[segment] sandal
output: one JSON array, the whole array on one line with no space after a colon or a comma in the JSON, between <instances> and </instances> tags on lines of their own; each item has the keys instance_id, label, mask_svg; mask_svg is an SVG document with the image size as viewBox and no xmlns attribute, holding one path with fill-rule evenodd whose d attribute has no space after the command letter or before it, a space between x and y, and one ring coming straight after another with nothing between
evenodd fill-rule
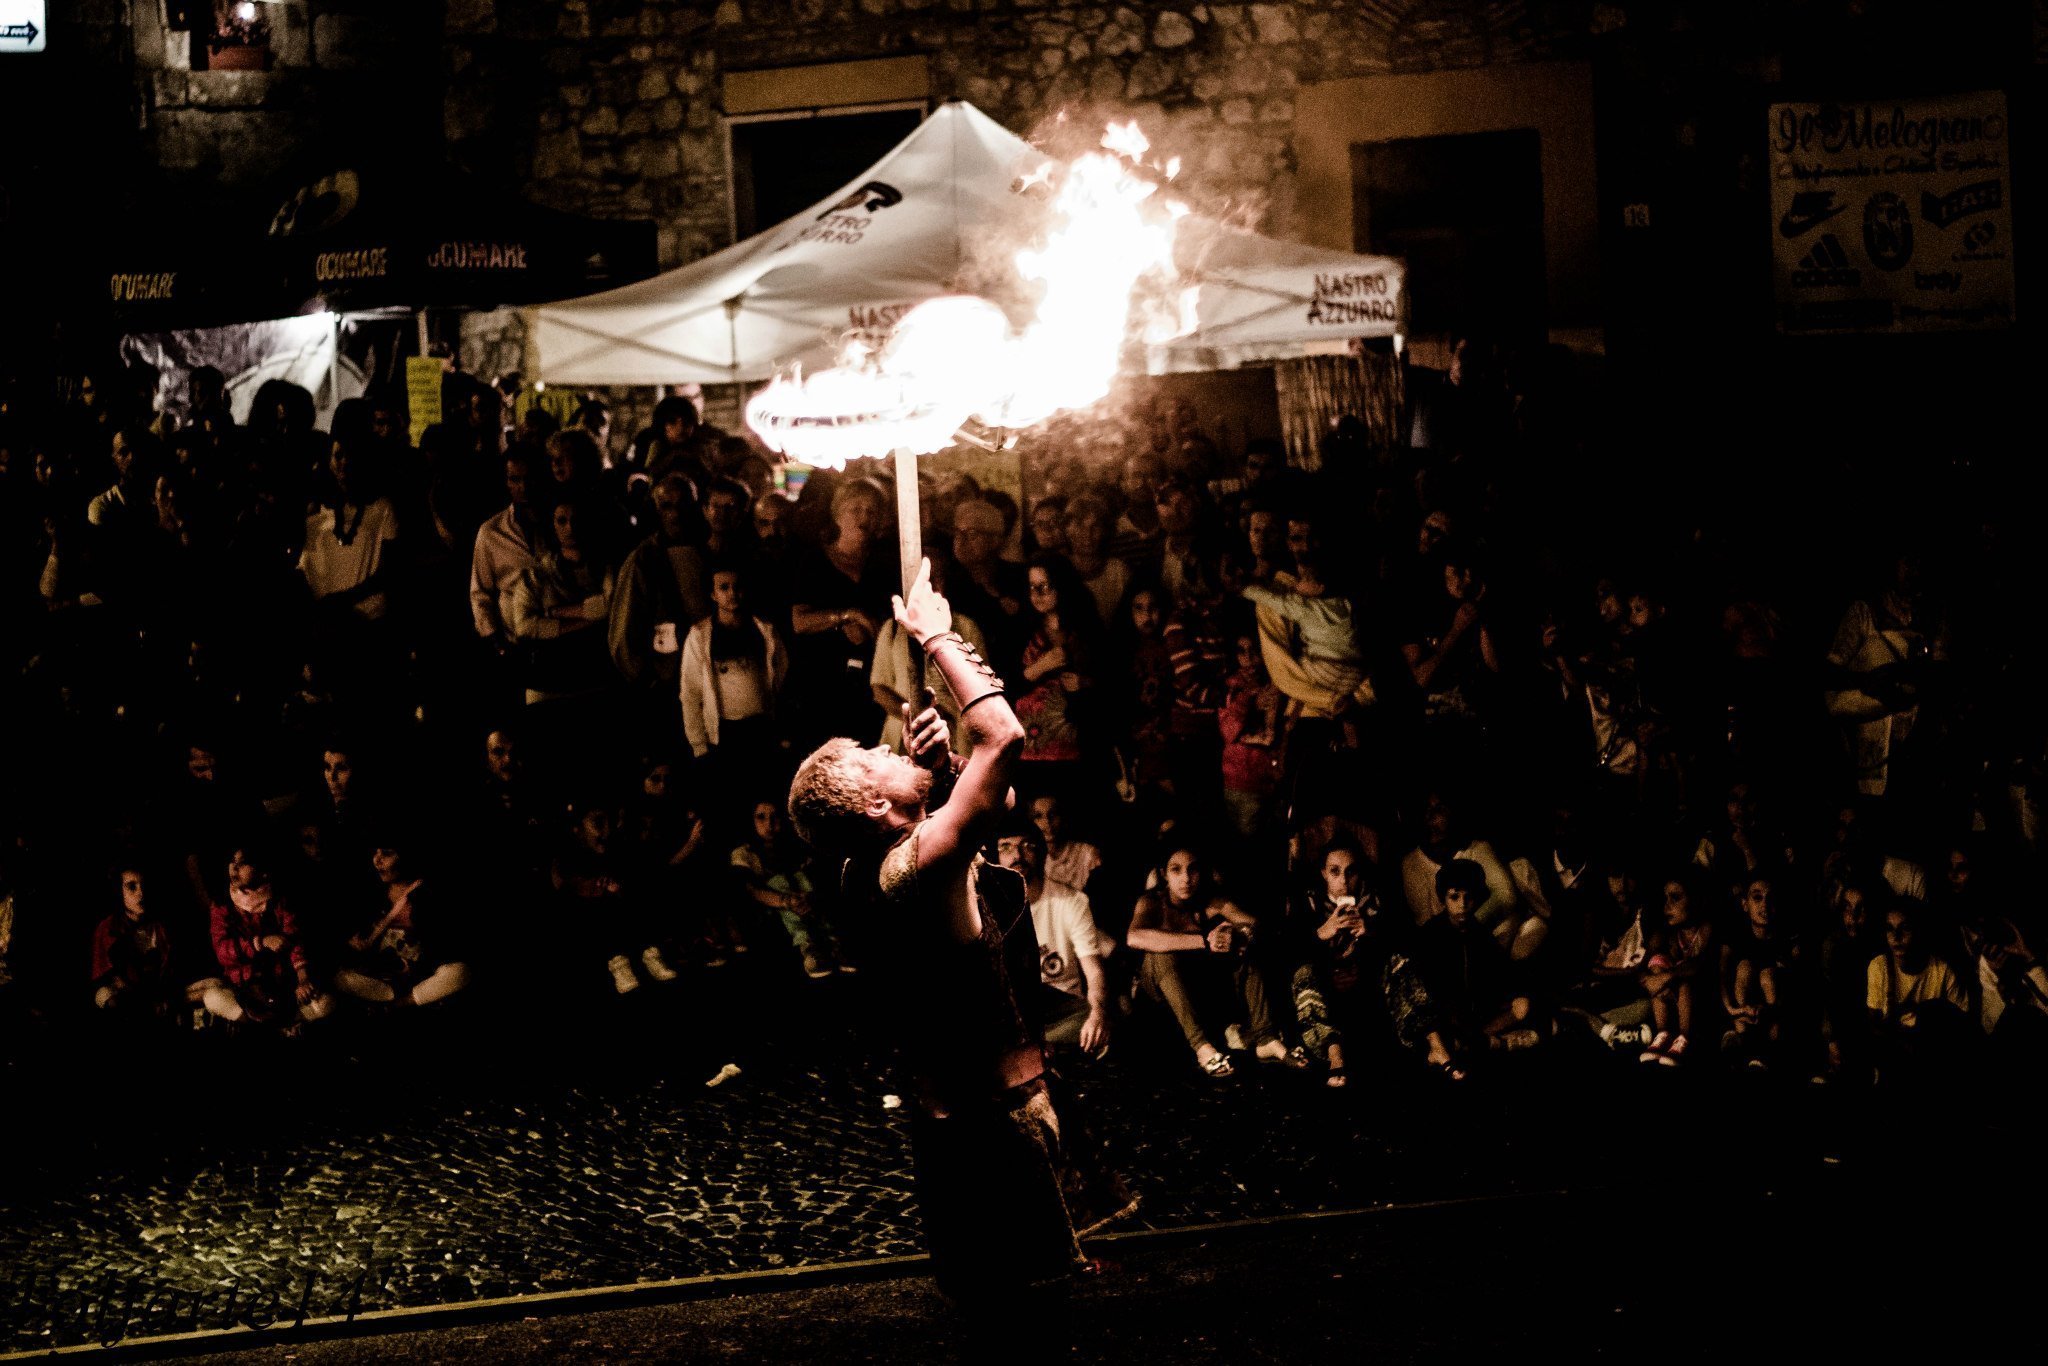
<instances>
[{"instance_id":1,"label":"sandal","mask_svg":"<svg viewBox=\"0 0 2048 1366\"><path fill-rule=\"evenodd\" d=\"M1329 1070L1326 1075L1324 1085L1331 1089L1344 1089L1348 1087L1349 1080L1345 1068L1337 1067Z\"/></svg>"},{"instance_id":2,"label":"sandal","mask_svg":"<svg viewBox=\"0 0 2048 1366\"><path fill-rule=\"evenodd\" d=\"M1255 1053L1256 1059L1263 1064L1284 1066L1291 1070L1303 1070L1312 1066L1312 1061L1303 1047L1296 1045L1279 1055L1270 1055L1263 1053Z\"/></svg>"},{"instance_id":3,"label":"sandal","mask_svg":"<svg viewBox=\"0 0 2048 1366\"><path fill-rule=\"evenodd\" d=\"M1442 1074L1445 1079L1454 1082L1461 1082L1467 1079L1467 1074L1456 1063L1454 1058L1447 1058L1442 1061L1430 1065L1436 1070Z\"/></svg>"},{"instance_id":4,"label":"sandal","mask_svg":"<svg viewBox=\"0 0 2048 1366\"><path fill-rule=\"evenodd\" d=\"M1235 1066L1228 1054L1220 1051L1199 1064L1204 1073L1214 1079L1226 1079L1235 1075Z\"/></svg>"}]
</instances>

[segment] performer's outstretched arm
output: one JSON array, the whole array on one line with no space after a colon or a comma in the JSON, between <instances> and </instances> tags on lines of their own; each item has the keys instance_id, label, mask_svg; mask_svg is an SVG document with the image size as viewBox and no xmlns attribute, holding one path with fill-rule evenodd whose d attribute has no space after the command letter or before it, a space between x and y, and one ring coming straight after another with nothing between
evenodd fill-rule
<instances>
[{"instance_id":1,"label":"performer's outstretched arm","mask_svg":"<svg viewBox=\"0 0 2048 1366\"><path fill-rule=\"evenodd\" d=\"M961 723L973 738L974 747L947 803L925 821L918 835L918 863L920 871L954 860L964 865L986 837L988 827L1005 808L1009 791L1009 776L1024 739L1024 731L1003 694L1002 683L978 654L951 630L950 606L930 585L929 560L925 561L906 601L903 597L894 598L895 619L926 652L931 664L944 677L959 706Z\"/></svg>"}]
</instances>

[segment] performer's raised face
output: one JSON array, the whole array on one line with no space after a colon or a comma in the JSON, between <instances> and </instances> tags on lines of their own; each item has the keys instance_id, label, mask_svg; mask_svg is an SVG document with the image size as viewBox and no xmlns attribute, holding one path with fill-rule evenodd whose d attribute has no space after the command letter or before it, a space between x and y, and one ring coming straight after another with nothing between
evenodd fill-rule
<instances>
[{"instance_id":1,"label":"performer's raised face","mask_svg":"<svg viewBox=\"0 0 2048 1366\"><path fill-rule=\"evenodd\" d=\"M800 835L812 842L839 847L854 845L878 835L882 836L922 819L932 779L930 772L881 745L864 749L844 738L827 741L800 765L791 788L790 809Z\"/></svg>"},{"instance_id":2,"label":"performer's raised face","mask_svg":"<svg viewBox=\"0 0 2048 1366\"><path fill-rule=\"evenodd\" d=\"M860 752L871 794L869 812L873 818L886 820L889 812L878 805L884 801L906 815L921 813L932 783L932 773L882 744Z\"/></svg>"}]
</instances>

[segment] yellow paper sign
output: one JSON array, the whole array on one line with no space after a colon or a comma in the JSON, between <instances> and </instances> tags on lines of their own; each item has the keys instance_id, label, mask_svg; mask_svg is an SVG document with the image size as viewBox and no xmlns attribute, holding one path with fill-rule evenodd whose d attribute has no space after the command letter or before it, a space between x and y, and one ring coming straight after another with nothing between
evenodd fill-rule
<instances>
[{"instance_id":1,"label":"yellow paper sign","mask_svg":"<svg viewBox=\"0 0 2048 1366\"><path fill-rule=\"evenodd\" d=\"M406 357L406 375L411 443L417 447L427 427L442 421L442 404L441 397L444 362L440 357Z\"/></svg>"}]
</instances>

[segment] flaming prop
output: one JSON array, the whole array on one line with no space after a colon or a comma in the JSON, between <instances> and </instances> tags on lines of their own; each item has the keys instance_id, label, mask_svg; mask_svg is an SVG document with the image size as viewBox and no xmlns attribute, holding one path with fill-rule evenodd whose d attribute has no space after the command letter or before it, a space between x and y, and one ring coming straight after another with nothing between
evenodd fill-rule
<instances>
[{"instance_id":1,"label":"flaming prop","mask_svg":"<svg viewBox=\"0 0 2048 1366\"><path fill-rule=\"evenodd\" d=\"M994 302L966 295L930 299L905 315L878 349L850 343L838 366L776 379L747 405L747 422L769 447L808 464L842 469L852 459L895 452L902 582L907 593L922 557L914 457L949 447L967 421L1013 430L1030 428L1063 411L1091 406L1110 392L1127 339L1135 332L1152 344L1192 331L1197 290L1179 286L1174 257L1176 228L1187 207L1156 195L1178 164L1152 170L1143 160L1150 146L1135 123L1109 125L1101 147L1065 165L1049 162L1024 178L1023 187L1051 185L1050 226L1040 242L1015 254L1018 278L1037 290L1032 317L1018 328Z\"/></svg>"}]
</instances>

